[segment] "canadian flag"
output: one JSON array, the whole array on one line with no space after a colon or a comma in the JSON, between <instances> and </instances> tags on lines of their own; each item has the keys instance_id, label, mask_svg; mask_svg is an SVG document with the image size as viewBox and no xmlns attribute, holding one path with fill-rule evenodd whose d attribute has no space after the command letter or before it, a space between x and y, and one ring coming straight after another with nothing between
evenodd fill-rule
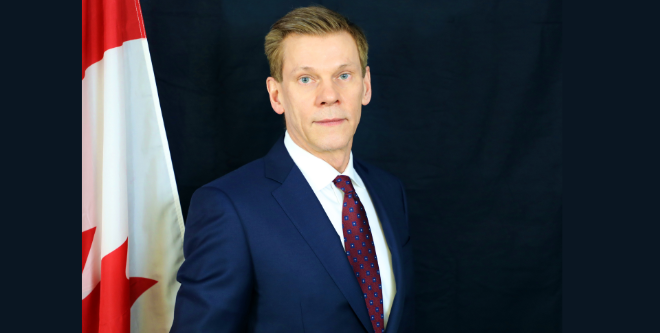
<instances>
[{"instance_id":1,"label":"canadian flag","mask_svg":"<svg viewBox=\"0 0 660 334\"><path fill-rule=\"evenodd\" d=\"M160 108L140 6L138 0L82 0L82 332L168 332L172 324L175 296L179 286L175 274L183 261L182 246L184 227L171 160Z\"/></svg>"}]
</instances>

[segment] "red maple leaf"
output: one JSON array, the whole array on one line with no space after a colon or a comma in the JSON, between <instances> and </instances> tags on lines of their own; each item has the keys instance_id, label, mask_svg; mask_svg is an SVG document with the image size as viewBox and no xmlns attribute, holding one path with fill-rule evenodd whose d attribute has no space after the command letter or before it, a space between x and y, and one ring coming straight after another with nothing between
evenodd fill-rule
<instances>
[{"instance_id":1,"label":"red maple leaf","mask_svg":"<svg viewBox=\"0 0 660 334\"><path fill-rule=\"evenodd\" d=\"M83 232L82 233L82 270L84 271L87 260L91 247L95 233L96 229L96 227L95 227Z\"/></svg>"},{"instance_id":2,"label":"red maple leaf","mask_svg":"<svg viewBox=\"0 0 660 334\"><path fill-rule=\"evenodd\" d=\"M130 332L130 309L134 303L144 292L158 282L149 278L134 277L126 278L128 238L122 245L103 258L101 262L101 280L89 295L82 300L82 333L99 332ZM82 262L84 270L91 247L96 228L82 232Z\"/></svg>"}]
</instances>

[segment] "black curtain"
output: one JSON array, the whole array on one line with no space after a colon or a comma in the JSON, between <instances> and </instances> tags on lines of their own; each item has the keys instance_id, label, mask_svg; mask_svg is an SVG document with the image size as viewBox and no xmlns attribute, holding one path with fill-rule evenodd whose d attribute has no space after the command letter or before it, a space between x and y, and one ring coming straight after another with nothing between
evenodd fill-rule
<instances>
[{"instance_id":1,"label":"black curtain","mask_svg":"<svg viewBox=\"0 0 660 334\"><path fill-rule=\"evenodd\" d=\"M404 181L409 199L411 234L415 254L417 310L416 330L422 332L561 332L562 112L562 34L561 1L380 1L323 1L315 2L342 13L365 30L370 46L369 59L373 85L373 99L364 111L354 142L353 154L394 174ZM263 48L264 37L273 23L292 9L314 3L300 1L142 0L142 9L184 217L195 189L265 154L284 131L282 118L270 108L265 81L270 72Z\"/></svg>"}]
</instances>

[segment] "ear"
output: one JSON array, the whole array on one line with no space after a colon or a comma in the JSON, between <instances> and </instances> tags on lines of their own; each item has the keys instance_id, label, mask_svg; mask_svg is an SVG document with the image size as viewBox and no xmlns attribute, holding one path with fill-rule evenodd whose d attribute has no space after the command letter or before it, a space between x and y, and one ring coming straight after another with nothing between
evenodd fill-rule
<instances>
[{"instance_id":1,"label":"ear","mask_svg":"<svg viewBox=\"0 0 660 334\"><path fill-rule=\"evenodd\" d=\"M371 84L370 69L368 65L365 69L365 75L363 79L363 88L362 105L366 105L370 102L372 94L372 88Z\"/></svg>"},{"instance_id":2,"label":"ear","mask_svg":"<svg viewBox=\"0 0 660 334\"><path fill-rule=\"evenodd\" d=\"M273 77L268 77L266 82L270 100L272 107L277 114L283 114L285 110L283 105L280 99L281 88L281 84L276 81Z\"/></svg>"}]
</instances>

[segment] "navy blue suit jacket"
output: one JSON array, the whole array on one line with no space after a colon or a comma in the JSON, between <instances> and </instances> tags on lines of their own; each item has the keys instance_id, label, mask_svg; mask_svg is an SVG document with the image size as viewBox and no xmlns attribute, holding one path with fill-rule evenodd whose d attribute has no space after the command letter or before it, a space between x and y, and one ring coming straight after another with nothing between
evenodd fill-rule
<instances>
[{"instance_id":1,"label":"navy blue suit jacket","mask_svg":"<svg viewBox=\"0 0 660 334\"><path fill-rule=\"evenodd\" d=\"M373 332L362 292L346 256L340 239L310 186L286 150L282 137L264 158L252 162L198 189L193 195L186 224L184 243L185 261L176 276L181 286L177 294L172 332ZM397 178L382 170L354 158L354 167L366 186L380 220L391 254L396 286L396 293L386 328L386 332L412 332L414 311L412 285L413 281L412 252L409 235L406 198L402 184Z\"/></svg>"}]
</instances>

